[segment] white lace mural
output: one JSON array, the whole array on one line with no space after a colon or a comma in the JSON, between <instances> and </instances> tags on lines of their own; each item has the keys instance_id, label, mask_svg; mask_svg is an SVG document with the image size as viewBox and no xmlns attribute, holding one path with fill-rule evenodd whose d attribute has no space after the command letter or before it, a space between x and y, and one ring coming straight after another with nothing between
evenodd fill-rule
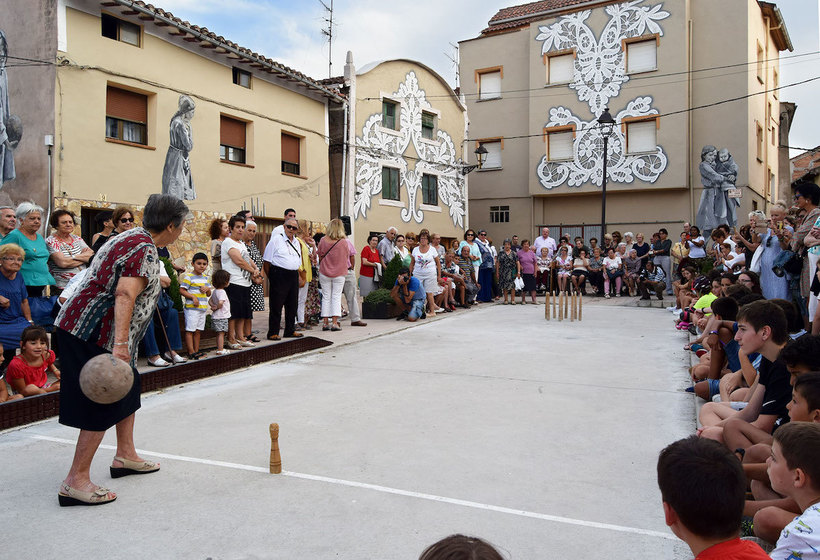
<instances>
[{"instance_id":1,"label":"white lace mural","mask_svg":"<svg viewBox=\"0 0 820 560\"><path fill-rule=\"evenodd\" d=\"M626 70L622 40L649 34L664 35L658 22L670 16L669 12L661 10L663 5L641 6L642 0L635 0L607 6L603 9L611 17L598 40L585 22L591 14L590 9L564 16L550 26L540 26L536 40L542 42L541 54L575 48L574 75L569 87L577 92L578 99L587 103L593 116L589 121L584 121L563 107L552 108L546 127L575 124L577 133L574 143L574 158L570 161L548 161L545 154L537 167L536 172L541 184L549 190L566 182L570 186L580 186L589 180L596 185L602 185L603 142L597 125L597 119L611 100L619 95L621 86L629 80ZM637 179L654 183L667 166L667 158L661 147L657 145L657 152L635 155L625 153L625 137L617 125L609 141L608 175L610 180L628 183ZM647 96L634 98L615 118L619 124L622 118L657 114L657 110L651 108L652 98Z\"/></svg>"},{"instance_id":2,"label":"white lace mural","mask_svg":"<svg viewBox=\"0 0 820 560\"><path fill-rule=\"evenodd\" d=\"M565 183L574 188L588 182L600 187L602 183L603 138L596 121L584 122L562 106L550 109L550 119L546 127L575 125L577 133L574 142L574 158L570 161L549 161L545 155L536 169L541 184L549 190ZM636 178L648 182L655 182L667 165L667 158L660 146L656 152L639 154L625 154L626 139L622 131L616 125L608 142L608 175L610 180L617 182L630 183ZM625 109L615 116L616 122L622 122L625 117L641 117L657 114L657 110L651 108L652 97L638 97L630 102Z\"/></svg>"},{"instance_id":3,"label":"white lace mural","mask_svg":"<svg viewBox=\"0 0 820 560\"><path fill-rule=\"evenodd\" d=\"M435 141L422 138L422 111L432 109L424 91L420 89L416 75L412 70L392 97L400 101L399 130L388 130L382 127L382 113L370 115L363 128L362 136L356 138L356 190L354 198L354 218L366 215L374 196L382 191L382 166L393 167L399 169L399 190L406 193L407 204L402 208L401 219L405 222L415 221L420 224L425 216L416 203L421 187L423 173L431 173L438 176L438 197L440 204L447 205L453 224L463 228L466 203L464 180L460 173L455 147L451 137L445 132L438 129ZM418 161L404 157L411 141L418 156ZM408 167L408 160L415 163L413 170Z\"/></svg>"}]
</instances>

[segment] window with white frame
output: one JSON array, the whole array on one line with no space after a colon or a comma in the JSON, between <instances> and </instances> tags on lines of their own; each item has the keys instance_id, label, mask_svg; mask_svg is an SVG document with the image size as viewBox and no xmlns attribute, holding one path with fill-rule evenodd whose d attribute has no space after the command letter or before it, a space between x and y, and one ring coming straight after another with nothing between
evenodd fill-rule
<instances>
[{"instance_id":1,"label":"window with white frame","mask_svg":"<svg viewBox=\"0 0 820 560\"><path fill-rule=\"evenodd\" d=\"M394 130L398 130L399 120L398 121L399 106L396 102L384 99L382 105L382 127Z\"/></svg>"},{"instance_id":2,"label":"window with white frame","mask_svg":"<svg viewBox=\"0 0 820 560\"><path fill-rule=\"evenodd\" d=\"M546 57L547 75L546 81L547 85L571 83L574 79L574 63L575 57L574 53L557 54Z\"/></svg>"},{"instance_id":3,"label":"window with white frame","mask_svg":"<svg viewBox=\"0 0 820 560\"><path fill-rule=\"evenodd\" d=\"M546 130L547 150L547 159L550 161L571 160L574 156L573 139L574 134L572 130L563 129L555 131Z\"/></svg>"},{"instance_id":4,"label":"window with white frame","mask_svg":"<svg viewBox=\"0 0 820 560\"><path fill-rule=\"evenodd\" d=\"M437 192L438 184L438 178L436 175L428 174L422 174L422 204L433 206L438 206L438 196Z\"/></svg>"},{"instance_id":5,"label":"window with white frame","mask_svg":"<svg viewBox=\"0 0 820 560\"><path fill-rule=\"evenodd\" d=\"M487 150L486 158L481 168L482 170L493 169L500 169L502 166L502 159L501 155L502 149L502 142L499 140L489 140L487 141L480 141L479 144Z\"/></svg>"},{"instance_id":6,"label":"window with white frame","mask_svg":"<svg viewBox=\"0 0 820 560\"><path fill-rule=\"evenodd\" d=\"M435 114L427 112L422 112L422 118L421 127L422 137L428 139L432 140L434 138L435 126Z\"/></svg>"},{"instance_id":7,"label":"window with white frame","mask_svg":"<svg viewBox=\"0 0 820 560\"><path fill-rule=\"evenodd\" d=\"M382 199L400 201L399 180L399 170L396 168L386 167L382 167Z\"/></svg>"},{"instance_id":8,"label":"window with white frame","mask_svg":"<svg viewBox=\"0 0 820 560\"><path fill-rule=\"evenodd\" d=\"M482 72L478 72L479 100L497 99L501 97L501 89L502 73L501 69L495 69L491 71Z\"/></svg>"},{"instance_id":9,"label":"window with white frame","mask_svg":"<svg viewBox=\"0 0 820 560\"><path fill-rule=\"evenodd\" d=\"M652 152L657 150L657 119L644 120L631 122L626 123L626 131L627 153L637 153Z\"/></svg>"},{"instance_id":10,"label":"window with white frame","mask_svg":"<svg viewBox=\"0 0 820 560\"><path fill-rule=\"evenodd\" d=\"M508 205L501 205L497 206L490 206L490 223L505 223L510 221L510 213Z\"/></svg>"},{"instance_id":11,"label":"window with white frame","mask_svg":"<svg viewBox=\"0 0 820 560\"><path fill-rule=\"evenodd\" d=\"M647 40L633 41L626 44L626 49L627 73L636 73L657 70L657 39L653 37Z\"/></svg>"}]
</instances>

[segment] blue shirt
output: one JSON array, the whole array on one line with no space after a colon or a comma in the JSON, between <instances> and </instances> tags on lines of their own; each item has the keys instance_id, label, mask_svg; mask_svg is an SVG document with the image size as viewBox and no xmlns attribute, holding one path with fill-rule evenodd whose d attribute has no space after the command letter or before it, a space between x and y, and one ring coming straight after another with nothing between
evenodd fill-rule
<instances>
[{"instance_id":1,"label":"blue shirt","mask_svg":"<svg viewBox=\"0 0 820 560\"><path fill-rule=\"evenodd\" d=\"M407 285L408 290L414 292L412 299L415 300L422 300L426 298L426 294L423 289L421 283L418 278L414 277L410 277L409 281ZM399 295L403 301L403 292L397 278L395 286L400 286Z\"/></svg>"}]
</instances>

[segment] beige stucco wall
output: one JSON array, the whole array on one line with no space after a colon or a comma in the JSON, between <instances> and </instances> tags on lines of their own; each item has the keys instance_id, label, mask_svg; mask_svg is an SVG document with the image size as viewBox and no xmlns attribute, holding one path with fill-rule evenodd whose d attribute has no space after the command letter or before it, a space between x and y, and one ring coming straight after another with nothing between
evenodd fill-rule
<instances>
[{"instance_id":1,"label":"beige stucco wall","mask_svg":"<svg viewBox=\"0 0 820 560\"><path fill-rule=\"evenodd\" d=\"M357 138L362 138L364 125L371 116L382 112L382 94L389 96L398 91L410 72L414 73L431 107L430 111L439 113L436 119L436 131L446 132L453 142L456 160L462 158L465 122L464 109L451 89L441 77L423 65L406 60L395 60L382 63L356 76L356 87L355 132ZM462 238L467 221L467 215L461 225L455 224L448 207L439 196L439 203L437 207L422 205L422 193L419 187L414 205L424 213L421 223L412 218L407 222L401 218L402 209L408 206L409 199L406 187L402 184L400 188L400 205L391 201L383 201L380 194L372 196L370 207L365 214L356 216L354 228L355 232L354 243L359 250L363 247L370 232L383 232L392 225L403 233L410 231L418 233L423 227L446 238ZM408 169L422 172L425 166L411 141L403 154ZM460 181L462 176L455 170Z\"/></svg>"},{"instance_id":2,"label":"beige stucco wall","mask_svg":"<svg viewBox=\"0 0 820 560\"><path fill-rule=\"evenodd\" d=\"M191 51L171 43L166 29L146 24L140 48L100 36L99 16L67 8L67 58L77 65L99 68L60 67L56 92L58 160L55 171L56 191L71 198L136 204L143 203L149 193L161 191L161 175L169 143L168 125L176 110L180 91L192 95L198 107L191 123L195 142L190 161L197 198L186 202L195 210L232 213L253 200L265 205L266 216L281 217L283 208L295 207L300 217L321 221L329 220L328 158L324 103L265 81L255 72L250 90L233 84L231 67L200 56L211 52L193 46ZM105 140L106 88L108 84L148 94L148 148L117 144ZM220 114L246 120L247 166L233 165L219 160ZM301 152L301 178L281 174L281 132L304 137Z\"/></svg>"}]
</instances>

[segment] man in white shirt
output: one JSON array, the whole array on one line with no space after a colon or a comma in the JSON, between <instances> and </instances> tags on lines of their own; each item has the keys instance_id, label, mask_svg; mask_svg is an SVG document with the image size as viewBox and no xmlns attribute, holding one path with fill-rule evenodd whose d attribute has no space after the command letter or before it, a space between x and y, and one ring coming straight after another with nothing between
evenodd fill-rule
<instances>
[{"instance_id":1,"label":"man in white shirt","mask_svg":"<svg viewBox=\"0 0 820 560\"><path fill-rule=\"evenodd\" d=\"M532 245L535 255L540 256L542 247L548 247L548 258L552 259L557 248L557 245L555 239L549 236L549 227L543 227L541 236L535 239Z\"/></svg>"},{"instance_id":2,"label":"man in white shirt","mask_svg":"<svg viewBox=\"0 0 820 560\"><path fill-rule=\"evenodd\" d=\"M295 331L295 322L298 303L299 279L298 270L302 263L301 245L295 235L298 228L296 218L287 218L283 226L284 235L272 234L270 240L265 249L263 257L263 268L269 280L270 304L269 324L267 336L268 340L280 340L279 332L283 305L285 312L285 327L283 337L288 338L297 338L304 335Z\"/></svg>"},{"instance_id":3,"label":"man in white shirt","mask_svg":"<svg viewBox=\"0 0 820 560\"><path fill-rule=\"evenodd\" d=\"M276 235L285 236L285 223L279 225L274 228L272 232L272 236ZM291 218L296 219L296 211L291 208L287 208L284 213L284 218L286 221Z\"/></svg>"},{"instance_id":4,"label":"man in white shirt","mask_svg":"<svg viewBox=\"0 0 820 560\"><path fill-rule=\"evenodd\" d=\"M16 221L15 208L10 206L0 206L0 240L16 228Z\"/></svg>"},{"instance_id":5,"label":"man in white shirt","mask_svg":"<svg viewBox=\"0 0 820 560\"><path fill-rule=\"evenodd\" d=\"M382 265L385 267L391 262L395 255L395 250L394 241L398 232L397 228L391 226L387 230L383 238L378 242L377 249L381 258Z\"/></svg>"}]
</instances>

